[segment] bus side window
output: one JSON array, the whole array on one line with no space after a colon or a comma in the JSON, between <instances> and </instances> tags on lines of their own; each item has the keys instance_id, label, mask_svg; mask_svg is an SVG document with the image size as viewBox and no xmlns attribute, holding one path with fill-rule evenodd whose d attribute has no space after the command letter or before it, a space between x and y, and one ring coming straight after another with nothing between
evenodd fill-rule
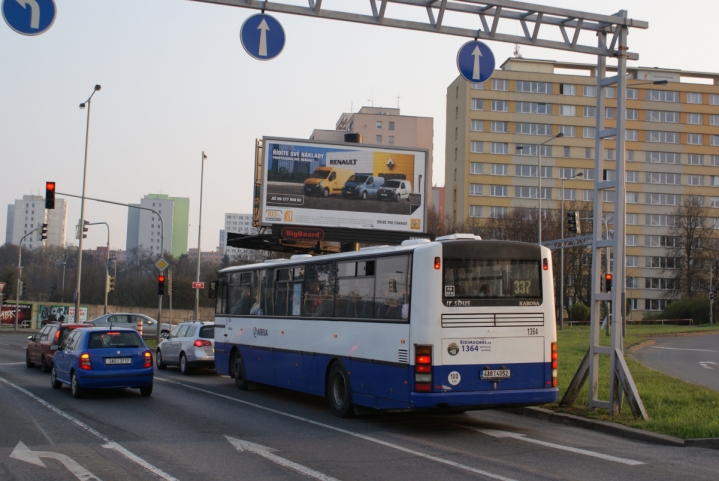
<instances>
[{"instance_id":1,"label":"bus side window","mask_svg":"<svg viewBox=\"0 0 719 481\"><path fill-rule=\"evenodd\" d=\"M334 315L334 306L336 287L336 263L308 265L305 280L305 298L304 302L303 315L314 317L329 317Z\"/></svg>"},{"instance_id":2,"label":"bus side window","mask_svg":"<svg viewBox=\"0 0 719 481\"><path fill-rule=\"evenodd\" d=\"M228 278L224 277L217 280L216 287L215 295L216 303L216 314L223 314L227 313L227 279Z\"/></svg>"},{"instance_id":3,"label":"bus side window","mask_svg":"<svg viewBox=\"0 0 719 481\"><path fill-rule=\"evenodd\" d=\"M410 256L404 256L382 257L377 259L376 266L375 301L375 318L386 319L403 319L403 313L408 313L410 289L409 282Z\"/></svg>"},{"instance_id":4,"label":"bus side window","mask_svg":"<svg viewBox=\"0 0 719 481\"><path fill-rule=\"evenodd\" d=\"M249 273L244 273L240 274L232 274L229 279L230 283L227 289L229 292L227 304L229 307L229 314L234 315L248 315L251 307L250 278Z\"/></svg>"}]
</instances>

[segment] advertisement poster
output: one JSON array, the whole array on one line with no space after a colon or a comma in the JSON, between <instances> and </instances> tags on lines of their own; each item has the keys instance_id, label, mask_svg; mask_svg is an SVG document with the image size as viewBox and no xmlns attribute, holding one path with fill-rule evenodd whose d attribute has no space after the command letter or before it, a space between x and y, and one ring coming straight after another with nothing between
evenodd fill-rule
<instances>
[{"instance_id":1,"label":"advertisement poster","mask_svg":"<svg viewBox=\"0 0 719 481\"><path fill-rule=\"evenodd\" d=\"M261 225L279 224L321 227L337 227L416 232L425 232L427 150L399 148L372 147L346 143L336 144L287 139L263 138L263 146L261 200Z\"/></svg>"},{"instance_id":2,"label":"advertisement poster","mask_svg":"<svg viewBox=\"0 0 719 481\"><path fill-rule=\"evenodd\" d=\"M38 305L38 326L43 326L49 322L61 322L70 323L75 322L71 319L70 310L73 311L72 319L74 319L74 307L58 305ZM87 308L81 308L80 322L87 320Z\"/></svg>"},{"instance_id":3,"label":"advertisement poster","mask_svg":"<svg viewBox=\"0 0 719 481\"><path fill-rule=\"evenodd\" d=\"M0 324L3 326L14 326L15 322L16 307L15 304L2 304L2 310L0 314ZM21 304L19 306L19 311L18 326L21 327L27 328L31 327L32 311L32 304Z\"/></svg>"},{"instance_id":4,"label":"advertisement poster","mask_svg":"<svg viewBox=\"0 0 719 481\"><path fill-rule=\"evenodd\" d=\"M88 320L87 315L88 311L87 308L80 308L79 319L75 320L75 307L69 307L68 310L66 322L69 323L83 323Z\"/></svg>"}]
</instances>

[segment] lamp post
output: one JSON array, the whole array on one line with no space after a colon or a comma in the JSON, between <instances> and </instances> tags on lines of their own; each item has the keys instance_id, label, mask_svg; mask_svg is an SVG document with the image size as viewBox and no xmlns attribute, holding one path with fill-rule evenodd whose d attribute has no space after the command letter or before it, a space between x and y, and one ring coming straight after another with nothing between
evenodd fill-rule
<instances>
[{"instance_id":1,"label":"lamp post","mask_svg":"<svg viewBox=\"0 0 719 481\"><path fill-rule=\"evenodd\" d=\"M64 261L59 264L63 267L62 285L61 298L61 303L64 303L64 297L65 279L65 275L67 262L65 261Z\"/></svg>"},{"instance_id":2,"label":"lamp post","mask_svg":"<svg viewBox=\"0 0 719 481\"><path fill-rule=\"evenodd\" d=\"M102 225L104 224L107 228L107 235L106 269L105 284L104 307L104 314L107 314L108 299L109 285L109 269L110 247L110 231L109 224L105 222L88 223L87 225ZM79 311L77 311L79 317Z\"/></svg>"},{"instance_id":3,"label":"lamp post","mask_svg":"<svg viewBox=\"0 0 719 481\"><path fill-rule=\"evenodd\" d=\"M85 203L86 181L88 150L91 103L91 100L95 93L101 89L101 85L95 85L94 89L89 98L83 103L79 105L80 109L84 109L87 104L87 115L86 134L83 177L83 183L81 203L81 212L79 224L81 229L84 224L84 213ZM80 230L77 266L77 278L75 304L75 323L79 322L80 317L81 287L82 249L83 249L83 235L82 230Z\"/></svg>"},{"instance_id":4,"label":"lamp post","mask_svg":"<svg viewBox=\"0 0 719 481\"><path fill-rule=\"evenodd\" d=\"M563 328L564 295L564 257L563 253L564 247L563 240L564 242L564 207L565 195L564 184L565 180L571 180L579 177L583 177L584 174L581 172L568 179L561 178L561 214L560 219L561 225L560 230L561 234L560 261L560 292L559 315L560 320L559 325L561 331Z\"/></svg>"},{"instance_id":5,"label":"lamp post","mask_svg":"<svg viewBox=\"0 0 719 481\"><path fill-rule=\"evenodd\" d=\"M201 248L201 230L202 208L203 188L204 166L204 161L207 157L203 150L201 160L201 183L199 212L198 233L197 261L196 278L196 282L200 283ZM195 289L195 300L194 319L198 319L199 311L199 294L200 288Z\"/></svg>"},{"instance_id":6,"label":"lamp post","mask_svg":"<svg viewBox=\"0 0 719 481\"><path fill-rule=\"evenodd\" d=\"M530 144L536 146L538 151L538 244L541 245L542 241L542 166L542 146L555 139L563 137L564 133L560 132L559 133L539 144ZM520 145L515 147L517 151L522 151L525 145Z\"/></svg>"},{"instance_id":7,"label":"lamp post","mask_svg":"<svg viewBox=\"0 0 719 481\"><path fill-rule=\"evenodd\" d=\"M709 297L710 305L710 325L713 325L713 307L714 301L713 297L714 293L713 278L713 269L714 263L718 261L719 259L713 259L710 264L710 293Z\"/></svg>"}]
</instances>

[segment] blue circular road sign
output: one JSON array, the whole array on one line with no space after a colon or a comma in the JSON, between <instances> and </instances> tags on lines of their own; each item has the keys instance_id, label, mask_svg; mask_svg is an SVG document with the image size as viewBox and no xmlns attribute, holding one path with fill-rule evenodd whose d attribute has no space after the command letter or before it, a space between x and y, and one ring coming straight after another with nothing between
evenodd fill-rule
<instances>
[{"instance_id":1,"label":"blue circular road sign","mask_svg":"<svg viewBox=\"0 0 719 481\"><path fill-rule=\"evenodd\" d=\"M470 41L463 45L460 49L457 55L457 66L460 73L468 82L479 83L489 80L495 68L495 60L492 52L487 45L478 41Z\"/></svg>"},{"instance_id":2,"label":"blue circular road sign","mask_svg":"<svg viewBox=\"0 0 719 481\"><path fill-rule=\"evenodd\" d=\"M250 17L243 23L240 33L240 38L243 46L247 53L254 58L260 60L269 60L274 58L282 52L285 42L285 33L280 23L274 17L264 14L258 14Z\"/></svg>"},{"instance_id":3,"label":"blue circular road sign","mask_svg":"<svg viewBox=\"0 0 719 481\"><path fill-rule=\"evenodd\" d=\"M53 0L3 0L2 9L3 16L9 27L18 33L29 36L42 34L52 26L56 17L56 6Z\"/></svg>"}]
</instances>

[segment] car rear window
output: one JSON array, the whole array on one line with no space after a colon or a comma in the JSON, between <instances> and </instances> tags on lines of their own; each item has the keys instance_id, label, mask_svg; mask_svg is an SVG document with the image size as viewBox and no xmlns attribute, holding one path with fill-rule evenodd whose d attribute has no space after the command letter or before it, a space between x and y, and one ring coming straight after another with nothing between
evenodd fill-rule
<instances>
[{"instance_id":1,"label":"car rear window","mask_svg":"<svg viewBox=\"0 0 719 481\"><path fill-rule=\"evenodd\" d=\"M89 349L109 348L118 347L138 347L142 346L142 341L136 332L127 332L105 331L103 332L93 332L90 334Z\"/></svg>"},{"instance_id":2,"label":"car rear window","mask_svg":"<svg viewBox=\"0 0 719 481\"><path fill-rule=\"evenodd\" d=\"M58 344L60 344L67 338L71 331L71 329L66 327L62 328L61 327L60 335L58 340Z\"/></svg>"},{"instance_id":3,"label":"car rear window","mask_svg":"<svg viewBox=\"0 0 719 481\"><path fill-rule=\"evenodd\" d=\"M214 339L214 326L203 326L200 330L200 332L199 337L205 339Z\"/></svg>"}]
</instances>

